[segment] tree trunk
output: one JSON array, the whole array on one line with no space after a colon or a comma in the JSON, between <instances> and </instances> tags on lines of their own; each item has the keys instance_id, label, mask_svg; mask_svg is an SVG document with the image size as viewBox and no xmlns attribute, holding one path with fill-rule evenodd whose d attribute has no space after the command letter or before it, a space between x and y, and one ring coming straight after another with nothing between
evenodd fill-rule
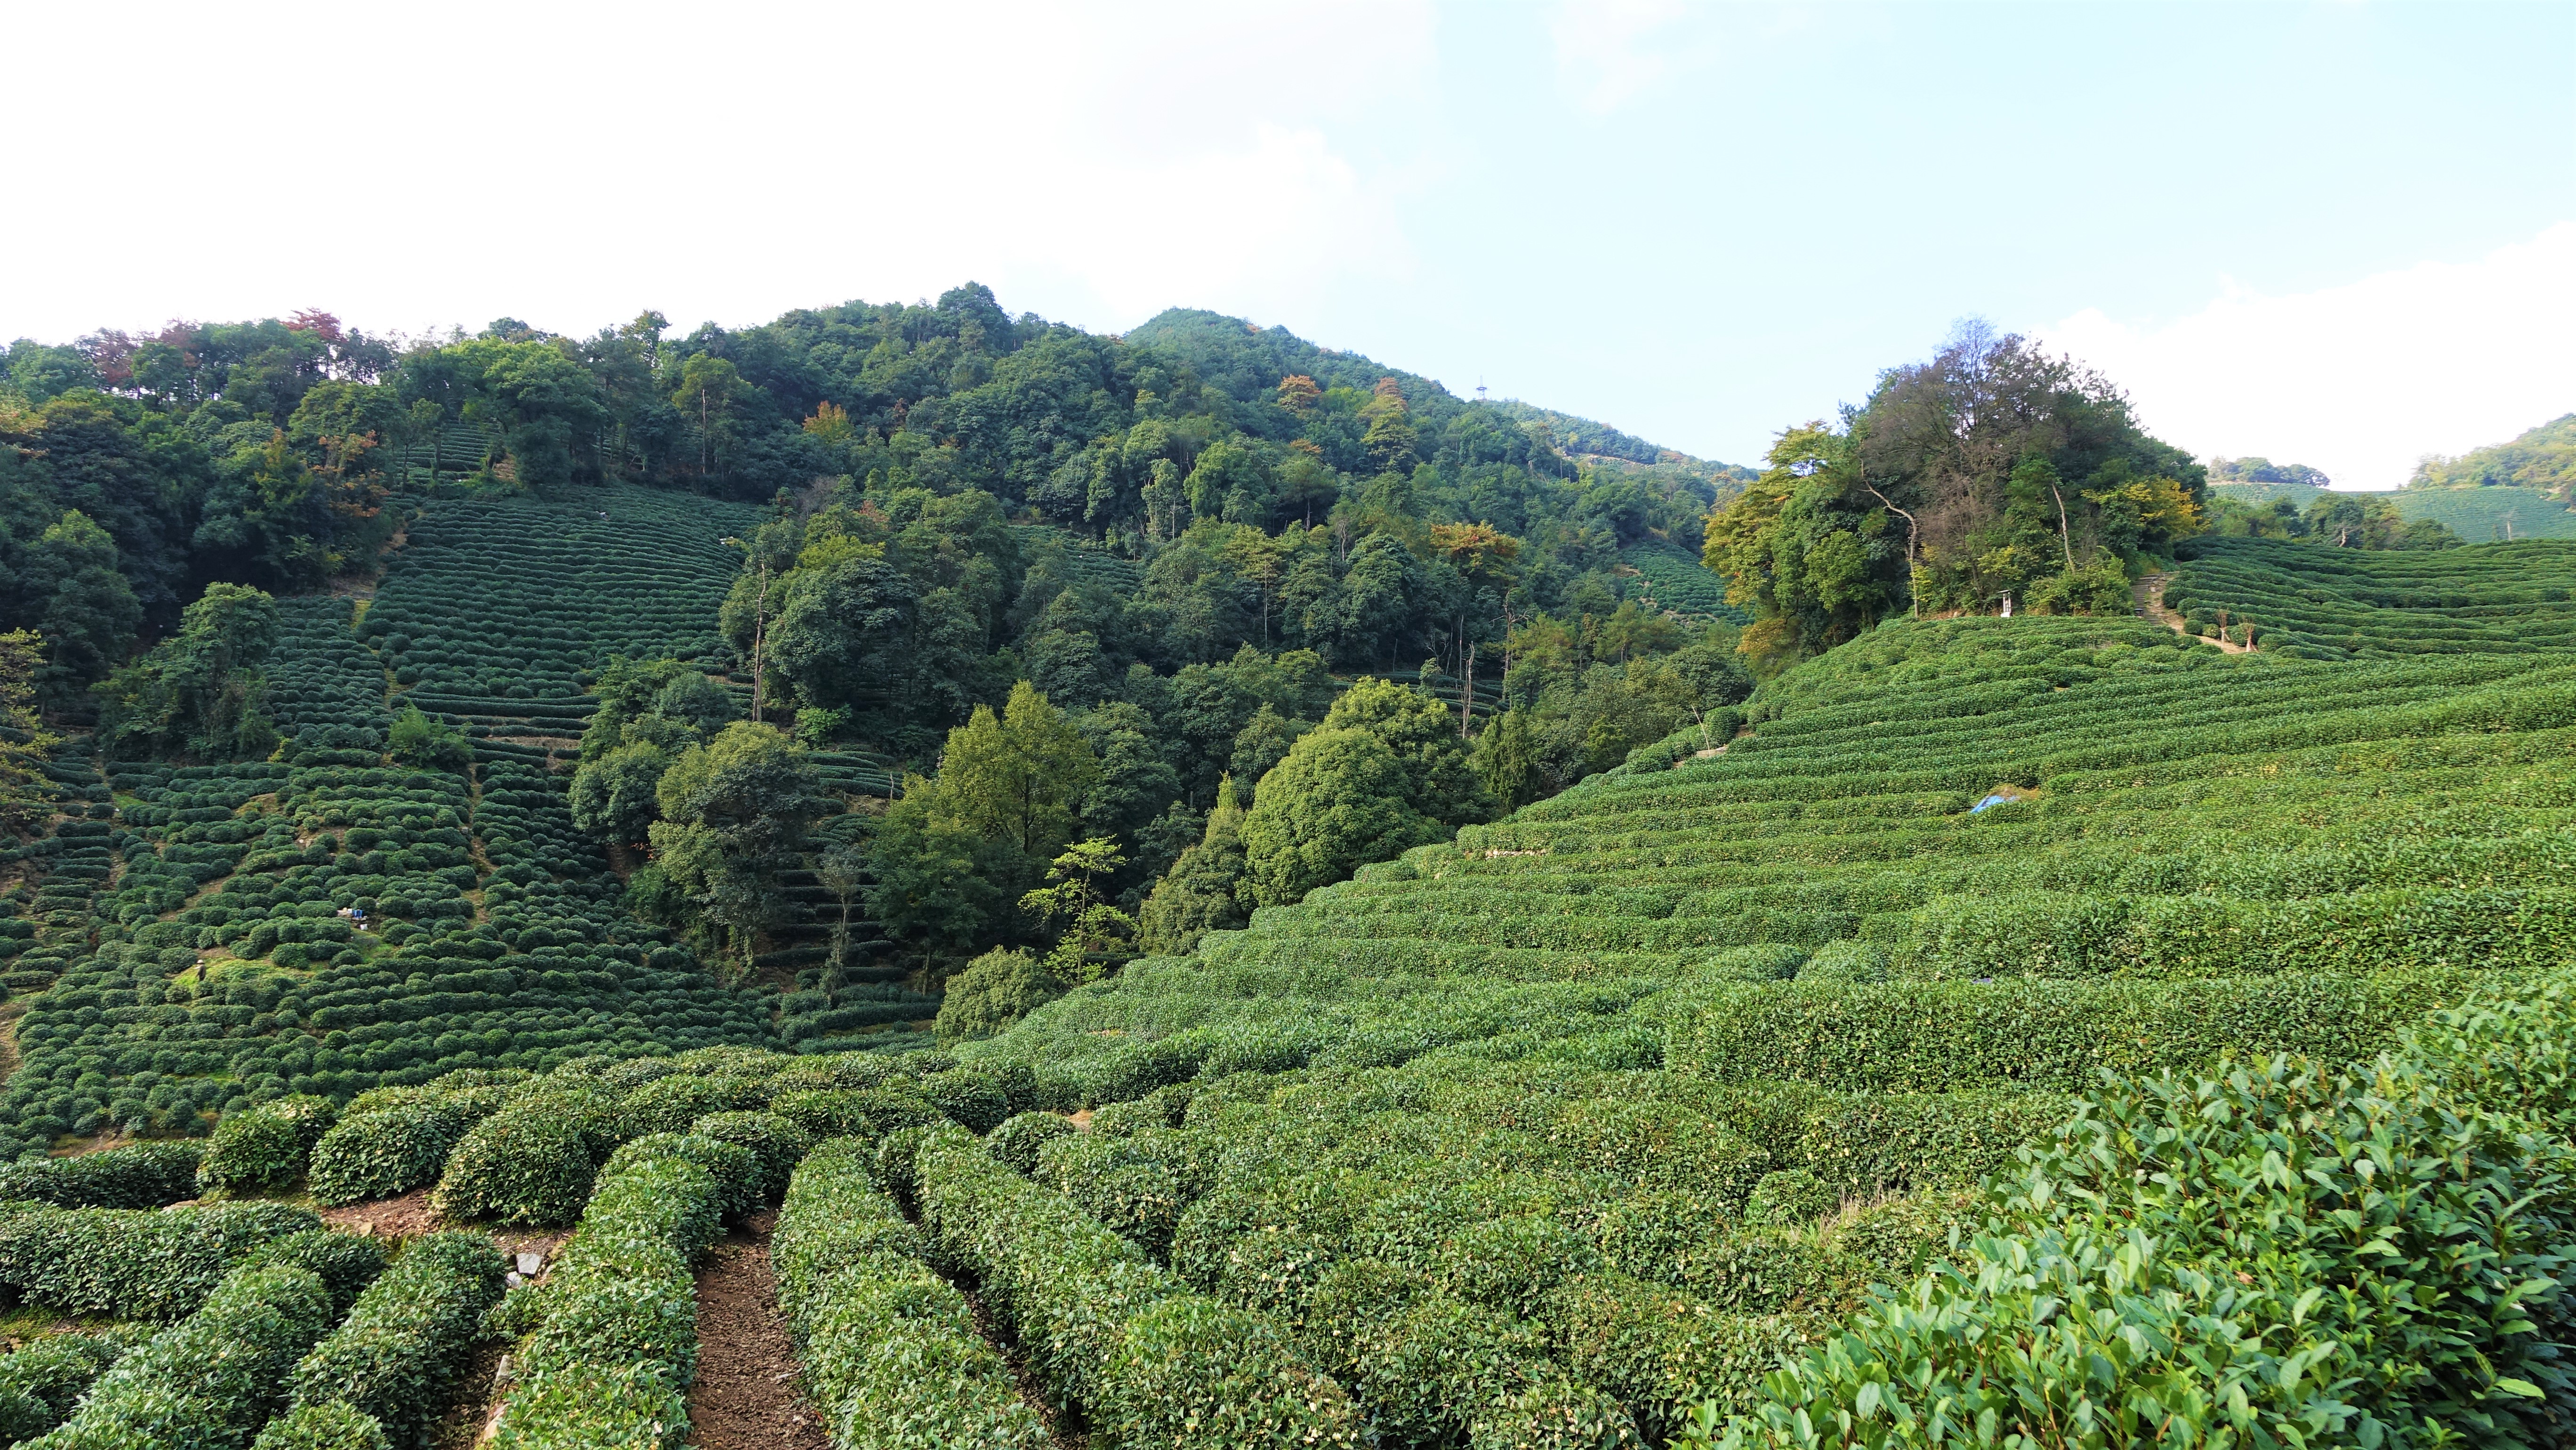
<instances>
[{"instance_id":1,"label":"tree trunk","mask_svg":"<svg viewBox=\"0 0 2576 1450\"><path fill-rule=\"evenodd\" d=\"M1463 663L1463 674L1460 697L1461 714L1460 737L1463 742L1471 738L1472 703L1473 699L1475 646L1466 643L1462 647Z\"/></svg>"},{"instance_id":2,"label":"tree trunk","mask_svg":"<svg viewBox=\"0 0 2576 1450\"><path fill-rule=\"evenodd\" d=\"M2067 571L2070 575L2075 572L2071 551L2071 533L2060 486L2052 481L2051 487L2061 519L2061 539Z\"/></svg>"}]
</instances>

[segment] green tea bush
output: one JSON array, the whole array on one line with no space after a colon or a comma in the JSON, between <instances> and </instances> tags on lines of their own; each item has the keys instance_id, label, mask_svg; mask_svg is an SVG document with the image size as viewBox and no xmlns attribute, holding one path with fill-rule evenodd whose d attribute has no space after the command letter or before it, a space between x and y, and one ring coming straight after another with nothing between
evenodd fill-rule
<instances>
[{"instance_id":1,"label":"green tea bush","mask_svg":"<svg viewBox=\"0 0 2576 1450\"><path fill-rule=\"evenodd\" d=\"M122 1333L89 1334L69 1333L42 1337L0 1357L0 1435L9 1443L35 1439L67 1420L97 1378L137 1342L134 1335Z\"/></svg>"},{"instance_id":2,"label":"green tea bush","mask_svg":"<svg viewBox=\"0 0 2576 1450\"><path fill-rule=\"evenodd\" d=\"M2571 1152L2559 1126L2568 1107L2563 975L2532 988L2509 986L2438 1023L2401 1053L2345 1069L2285 1056L2201 1075L2122 1080L2092 1092L2018 1177L1999 1184L1991 1223L1944 1264L1873 1306L1842 1336L1800 1358L1729 1431L1730 1444L1806 1444L1816 1428L1868 1445L2082 1426L2063 1443L2105 1445L2227 1429L2313 1443L2432 1443L2446 1434L2506 1445L2561 1443L2576 1385L2556 1350L2576 1316L2558 1279L2576 1235ZM1935 1405L1947 1430L1926 1434Z\"/></svg>"},{"instance_id":3,"label":"green tea bush","mask_svg":"<svg viewBox=\"0 0 2576 1450\"><path fill-rule=\"evenodd\" d=\"M373 1417L337 1401L299 1406L270 1422L253 1443L253 1450L391 1450L393 1442Z\"/></svg>"},{"instance_id":4,"label":"green tea bush","mask_svg":"<svg viewBox=\"0 0 2576 1450\"><path fill-rule=\"evenodd\" d=\"M567 1225L578 1219L590 1196L595 1170L624 1134L626 1119L619 1103L596 1091L548 1090L522 1098L474 1125L447 1156L432 1203L441 1216L455 1220L489 1219L549 1226Z\"/></svg>"},{"instance_id":5,"label":"green tea bush","mask_svg":"<svg viewBox=\"0 0 2576 1450\"><path fill-rule=\"evenodd\" d=\"M387 1246L370 1236L342 1233L326 1228L301 1231L268 1241L252 1251L245 1263L257 1266L278 1265L310 1271L321 1280L330 1299L333 1320L338 1321L386 1268Z\"/></svg>"},{"instance_id":6,"label":"green tea bush","mask_svg":"<svg viewBox=\"0 0 2576 1450\"><path fill-rule=\"evenodd\" d=\"M2080 1091L2106 1070L2131 1073L2199 1067L2230 1051L2310 1053L2334 1061L2376 1053L2430 1008L2461 1000L2475 974L2454 971L2200 979L2176 982L1899 982L1878 986L1780 984L1768 987L1724 987L1679 996L1663 1007L1673 1035L1667 1059L1676 1070L1722 1081L1790 1080L1848 1091L1952 1090L2004 1085L2051 1091Z\"/></svg>"},{"instance_id":7,"label":"green tea bush","mask_svg":"<svg viewBox=\"0 0 2576 1450\"><path fill-rule=\"evenodd\" d=\"M1745 1222L1761 1226L1795 1227L1812 1224L1835 1207L1840 1196L1810 1169L1798 1168L1767 1172L1756 1185L1744 1209Z\"/></svg>"},{"instance_id":8,"label":"green tea bush","mask_svg":"<svg viewBox=\"0 0 2576 1450\"><path fill-rule=\"evenodd\" d=\"M759 1081L725 1076L704 1076L694 1073L678 1073L644 1084L625 1096L622 1104L628 1126L634 1134L686 1132L698 1118L715 1113L767 1108L769 1094Z\"/></svg>"},{"instance_id":9,"label":"green tea bush","mask_svg":"<svg viewBox=\"0 0 2576 1450\"><path fill-rule=\"evenodd\" d=\"M929 1445L1024 1446L1036 1450L1050 1443L1044 1426L1019 1393L1008 1363L978 1334L964 1296L925 1265L921 1235L877 1186L874 1158L862 1141L843 1139L823 1144L796 1169L771 1242L780 1307L796 1339L806 1392L823 1414L835 1445L846 1450L880 1450Z\"/></svg>"},{"instance_id":10,"label":"green tea bush","mask_svg":"<svg viewBox=\"0 0 2576 1450\"><path fill-rule=\"evenodd\" d=\"M716 1181L665 1134L629 1142L604 1168L580 1225L522 1315L532 1322L516 1350L516 1375L497 1414L489 1443L498 1450L549 1450L606 1444L675 1447L690 1430L685 1398L696 1364L694 1260L718 1232L720 1190Z\"/></svg>"},{"instance_id":11,"label":"green tea bush","mask_svg":"<svg viewBox=\"0 0 2576 1450\"><path fill-rule=\"evenodd\" d=\"M152 1208L194 1196L202 1146L185 1142L154 1142L109 1149L64 1159L49 1159L0 1165L0 1202L33 1201L69 1208Z\"/></svg>"},{"instance_id":12,"label":"green tea bush","mask_svg":"<svg viewBox=\"0 0 2576 1450\"><path fill-rule=\"evenodd\" d=\"M92 1450L96 1447L150 1446L157 1450L242 1450L281 1405L292 1365L330 1327L328 1294L317 1277L303 1270L280 1266L245 1268L225 1279L192 1315L124 1357L100 1377L76 1413L64 1425L28 1443L29 1450Z\"/></svg>"},{"instance_id":13,"label":"green tea bush","mask_svg":"<svg viewBox=\"0 0 2576 1450\"><path fill-rule=\"evenodd\" d=\"M1041 1151L1052 1141L1081 1131L1068 1119L1053 1112L1036 1111L1017 1114L1003 1122L986 1137L987 1146L999 1160L1025 1176L1035 1174Z\"/></svg>"},{"instance_id":14,"label":"green tea bush","mask_svg":"<svg viewBox=\"0 0 2576 1450\"><path fill-rule=\"evenodd\" d=\"M481 1116L467 1106L441 1098L349 1113L322 1136L312 1153L309 1176L312 1195L326 1206L399 1195L437 1181L453 1148Z\"/></svg>"},{"instance_id":15,"label":"green tea bush","mask_svg":"<svg viewBox=\"0 0 2576 1450\"><path fill-rule=\"evenodd\" d=\"M0 1283L29 1301L72 1314L91 1314L167 1323L189 1316L238 1264L269 1242L321 1228L320 1219L310 1211L276 1203L246 1203L160 1210L64 1209L16 1204L0 1214Z\"/></svg>"},{"instance_id":16,"label":"green tea bush","mask_svg":"<svg viewBox=\"0 0 2576 1450\"><path fill-rule=\"evenodd\" d=\"M921 1219L942 1261L975 1276L994 1311L1012 1325L1034 1369L1060 1403L1079 1407L1091 1423L1122 1442L1184 1445L1361 1444L1369 1437L1365 1418L1337 1385L1313 1369L1265 1317L1198 1296L1064 1198L1014 1174L960 1128L927 1134L918 1150Z\"/></svg>"},{"instance_id":17,"label":"green tea bush","mask_svg":"<svg viewBox=\"0 0 2576 1450\"><path fill-rule=\"evenodd\" d=\"M932 1125L945 1121L945 1116L909 1083L897 1087L815 1090L781 1093L772 1102L770 1109L817 1139L848 1136L876 1139L901 1128Z\"/></svg>"},{"instance_id":18,"label":"green tea bush","mask_svg":"<svg viewBox=\"0 0 2576 1450\"><path fill-rule=\"evenodd\" d=\"M337 1327L293 1368L293 1399L300 1412L320 1417L334 1404L375 1423L395 1442L409 1444L446 1408L458 1372L480 1338L483 1317L501 1297L506 1262L480 1234L439 1233L411 1241L395 1264L373 1283Z\"/></svg>"},{"instance_id":19,"label":"green tea bush","mask_svg":"<svg viewBox=\"0 0 2576 1450\"><path fill-rule=\"evenodd\" d=\"M302 1177L318 1140L338 1121L339 1106L328 1098L300 1094L224 1117L206 1147L196 1178L199 1191L234 1191L285 1188Z\"/></svg>"},{"instance_id":20,"label":"green tea bush","mask_svg":"<svg viewBox=\"0 0 2576 1450\"><path fill-rule=\"evenodd\" d=\"M741 1146L751 1154L757 1169L750 1190L755 1200L774 1203L785 1191L799 1162L813 1146L813 1136L778 1114L764 1112L720 1112L699 1119L687 1130L693 1136Z\"/></svg>"}]
</instances>

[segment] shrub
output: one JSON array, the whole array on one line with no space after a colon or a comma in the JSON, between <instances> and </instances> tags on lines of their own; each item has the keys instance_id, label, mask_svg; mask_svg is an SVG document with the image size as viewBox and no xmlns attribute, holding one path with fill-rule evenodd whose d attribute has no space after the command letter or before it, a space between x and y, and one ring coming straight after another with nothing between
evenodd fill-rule
<instances>
[{"instance_id":1,"label":"shrub","mask_svg":"<svg viewBox=\"0 0 2576 1450\"><path fill-rule=\"evenodd\" d=\"M1050 1442L1043 1424L1020 1396L1008 1365L977 1331L964 1297L921 1262L921 1235L874 1184L876 1171L865 1143L840 1139L817 1148L799 1167L781 1211L772 1246L781 1309L797 1341L806 1390L827 1421L835 1445L850 1450L942 1445L1044 1448Z\"/></svg>"},{"instance_id":2,"label":"shrub","mask_svg":"<svg viewBox=\"0 0 2576 1450\"><path fill-rule=\"evenodd\" d=\"M1796 979L1802 982L1834 983L1864 985L1885 982L1890 976L1889 953L1883 945L1875 942L1846 938L1822 944L1796 971Z\"/></svg>"},{"instance_id":3,"label":"shrub","mask_svg":"<svg viewBox=\"0 0 2576 1450\"><path fill-rule=\"evenodd\" d=\"M2122 1443L2239 1425L2277 1440L2410 1444L2420 1428L2461 1426L2485 1444L2559 1443L2572 1379L2554 1349L2576 1317L2556 1276L2566 1250L2576 1150L2520 1117L2475 1111L2449 1094L2440 1055L2418 1055L2342 1072L2294 1058L2224 1069L2224 1076L2135 1079L2096 1090L1995 1203L1996 1222L1901 1295L1875 1304L1826 1350L1800 1357L1729 1437L1744 1444L1805 1444L1808 1424L1850 1424L1881 1441L1888 1384L1903 1383L1904 1405L1945 1403L1954 1421L2028 1435L2040 1424L2095 1426L2085 1443Z\"/></svg>"},{"instance_id":4,"label":"shrub","mask_svg":"<svg viewBox=\"0 0 2576 1450\"><path fill-rule=\"evenodd\" d=\"M947 981L933 1028L942 1044L989 1036L1004 1030L1035 1009L1063 994L1065 989L1030 952L1022 950L998 948L976 958Z\"/></svg>"},{"instance_id":5,"label":"shrub","mask_svg":"<svg viewBox=\"0 0 2576 1450\"><path fill-rule=\"evenodd\" d=\"M785 1190L797 1165L814 1144L812 1136L784 1117L768 1112L721 1112L702 1117L689 1130L692 1135L741 1146L750 1152L757 1167L754 1196L762 1202L775 1201Z\"/></svg>"},{"instance_id":6,"label":"shrub","mask_svg":"<svg viewBox=\"0 0 2576 1450\"><path fill-rule=\"evenodd\" d=\"M1811 1170L1799 1168L1766 1173L1756 1185L1743 1213L1746 1223L1757 1226L1798 1227L1811 1225L1834 1208L1840 1197Z\"/></svg>"},{"instance_id":7,"label":"shrub","mask_svg":"<svg viewBox=\"0 0 2576 1450\"><path fill-rule=\"evenodd\" d=\"M253 1444L253 1450L390 1450L393 1443L381 1425L373 1418L342 1402L301 1405L269 1423Z\"/></svg>"},{"instance_id":8,"label":"shrub","mask_svg":"<svg viewBox=\"0 0 2576 1450\"><path fill-rule=\"evenodd\" d=\"M441 1233L415 1240L357 1302L344 1321L294 1368L293 1397L300 1410L318 1415L335 1404L376 1424L394 1441L408 1445L445 1408L457 1369L480 1337L482 1317L501 1297L505 1264L499 1252L479 1234Z\"/></svg>"},{"instance_id":9,"label":"shrub","mask_svg":"<svg viewBox=\"0 0 2576 1450\"><path fill-rule=\"evenodd\" d=\"M351 1112L321 1137L312 1154L308 1183L315 1198L326 1206L396 1196L437 1181L451 1151L476 1119L460 1105L443 1101L424 1101L367 1112Z\"/></svg>"},{"instance_id":10,"label":"shrub","mask_svg":"<svg viewBox=\"0 0 2576 1450\"><path fill-rule=\"evenodd\" d=\"M339 1109L330 1099L309 1095L296 1095L227 1115L219 1122L206 1148L196 1181L200 1191L237 1191L285 1188L304 1175L310 1156L320 1139L338 1121Z\"/></svg>"},{"instance_id":11,"label":"shrub","mask_svg":"<svg viewBox=\"0 0 2576 1450\"><path fill-rule=\"evenodd\" d=\"M1759 983L1782 980L1798 975L1809 954L1803 948L1783 943L1760 943L1723 949L1711 956L1700 974L1713 980Z\"/></svg>"},{"instance_id":12,"label":"shrub","mask_svg":"<svg viewBox=\"0 0 2576 1450\"><path fill-rule=\"evenodd\" d=\"M1851 1091L1935 1091L1998 1085L2065 1091L2087 1088L2103 1070L2140 1072L2201 1066L2228 1052L2306 1052L2337 1061L2365 1057L2392 1043L2398 1031L2437 1005L2460 1000L2475 974L2449 971L2136 982L2115 980L1956 982L1897 982L1871 987L1788 983L1767 987L1718 987L1665 1008L1673 1035L1667 1059L1679 1070L1721 1081L1796 1080Z\"/></svg>"},{"instance_id":13,"label":"shrub","mask_svg":"<svg viewBox=\"0 0 2576 1450\"><path fill-rule=\"evenodd\" d=\"M618 1110L604 1095L582 1092L547 1092L515 1104L474 1125L448 1157L432 1203L442 1216L457 1220L490 1219L557 1227L577 1220L589 1197L596 1167L613 1143Z\"/></svg>"},{"instance_id":14,"label":"shrub","mask_svg":"<svg viewBox=\"0 0 2576 1450\"><path fill-rule=\"evenodd\" d=\"M386 1268L386 1246L372 1237L342 1233L327 1228L306 1230L270 1240L253 1251L246 1262L253 1265L281 1265L313 1272L323 1283L330 1298L332 1317L336 1323Z\"/></svg>"},{"instance_id":15,"label":"shrub","mask_svg":"<svg viewBox=\"0 0 2576 1450\"><path fill-rule=\"evenodd\" d=\"M191 1315L234 1267L258 1248L276 1239L321 1228L312 1212L274 1203L246 1203L150 1211L95 1209L22 1208L0 1219L0 1282L30 1301L75 1314L95 1314L167 1323Z\"/></svg>"},{"instance_id":16,"label":"shrub","mask_svg":"<svg viewBox=\"0 0 2576 1450\"><path fill-rule=\"evenodd\" d=\"M999 1160L1026 1177L1035 1174L1041 1149L1054 1140L1081 1131L1068 1119L1053 1112L1027 1112L1013 1116L994 1129L986 1138L986 1146Z\"/></svg>"},{"instance_id":17,"label":"shrub","mask_svg":"<svg viewBox=\"0 0 2576 1450\"><path fill-rule=\"evenodd\" d=\"M1807 1348L1832 1330L1832 1318L1814 1313L1744 1314L1719 1310L1686 1294L1617 1274L1591 1274L1571 1281L1552 1297L1547 1322L1556 1351L1578 1380L1607 1390L1630 1410L1653 1444L1664 1444L1683 1429L1687 1415L1698 1405L1714 1400L1723 1413L1758 1399L1764 1378L1778 1368L1784 1355Z\"/></svg>"},{"instance_id":18,"label":"shrub","mask_svg":"<svg viewBox=\"0 0 2576 1450\"><path fill-rule=\"evenodd\" d=\"M135 1343L131 1335L122 1334L58 1334L38 1339L0 1358L0 1442L10 1443L37 1438L66 1420L95 1380Z\"/></svg>"},{"instance_id":19,"label":"shrub","mask_svg":"<svg viewBox=\"0 0 2576 1450\"><path fill-rule=\"evenodd\" d=\"M147 1142L60 1159L46 1159L0 1165L0 1202L15 1200L42 1202L68 1208L154 1208L194 1196L203 1146L192 1142Z\"/></svg>"},{"instance_id":20,"label":"shrub","mask_svg":"<svg viewBox=\"0 0 2576 1450\"><path fill-rule=\"evenodd\" d=\"M28 1450L95 1450L99 1447L150 1447L154 1450L241 1450L280 1405L291 1365L329 1326L329 1298L319 1279L304 1270L275 1266L242 1269L225 1280L190 1317L118 1361L101 1378L67 1423L28 1444Z\"/></svg>"},{"instance_id":21,"label":"shrub","mask_svg":"<svg viewBox=\"0 0 2576 1450\"><path fill-rule=\"evenodd\" d=\"M1034 1369L1061 1403L1075 1405L1119 1442L1196 1446L1362 1444L1370 1437L1366 1421L1341 1388L1311 1367L1266 1317L1217 1303L1192 1292L1065 1199L1014 1174L960 1128L929 1132L920 1145L918 1193L924 1224L942 1258L977 1277L992 1309L1014 1327Z\"/></svg>"},{"instance_id":22,"label":"shrub","mask_svg":"<svg viewBox=\"0 0 2576 1450\"><path fill-rule=\"evenodd\" d=\"M900 1128L936 1125L946 1117L909 1083L872 1089L804 1091L778 1094L770 1109L819 1140L847 1136L875 1139Z\"/></svg>"},{"instance_id":23,"label":"shrub","mask_svg":"<svg viewBox=\"0 0 2576 1450\"><path fill-rule=\"evenodd\" d=\"M602 1173L661 1157L674 1157L695 1164L709 1175L715 1186L713 1208L719 1219L738 1219L761 1206L757 1190L762 1178L758 1160L752 1149L739 1143L696 1134L656 1133L629 1142L612 1155Z\"/></svg>"},{"instance_id":24,"label":"shrub","mask_svg":"<svg viewBox=\"0 0 2576 1450\"><path fill-rule=\"evenodd\" d=\"M636 1136L655 1133L685 1133L697 1119L713 1113L761 1109L767 1106L769 1095L761 1083L750 1079L726 1076L706 1076L684 1072L661 1077L630 1092L622 1102L629 1134Z\"/></svg>"},{"instance_id":25,"label":"shrub","mask_svg":"<svg viewBox=\"0 0 2576 1450\"><path fill-rule=\"evenodd\" d=\"M973 1069L959 1068L923 1079L922 1089L929 1102L950 1120L980 1135L997 1127L1013 1113L1009 1094L1001 1077Z\"/></svg>"},{"instance_id":26,"label":"shrub","mask_svg":"<svg viewBox=\"0 0 2576 1450\"><path fill-rule=\"evenodd\" d=\"M532 1322L516 1353L518 1367L488 1442L496 1450L554 1450L603 1445L675 1447L689 1430L685 1396L695 1372L695 1286L690 1265L718 1231L717 1183L667 1135L651 1135L623 1146L602 1170L590 1204L548 1279L519 1313Z\"/></svg>"}]
</instances>

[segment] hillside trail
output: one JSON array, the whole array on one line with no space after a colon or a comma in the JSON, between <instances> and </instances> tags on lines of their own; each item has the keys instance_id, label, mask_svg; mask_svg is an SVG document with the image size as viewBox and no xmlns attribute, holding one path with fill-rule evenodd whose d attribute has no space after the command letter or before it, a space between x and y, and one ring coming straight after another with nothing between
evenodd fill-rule
<instances>
[{"instance_id":1,"label":"hillside trail","mask_svg":"<svg viewBox=\"0 0 2576 1450\"><path fill-rule=\"evenodd\" d=\"M775 1213L763 1212L713 1246L697 1279L699 1356L696 1377L689 1396L690 1445L701 1450L831 1450L823 1419L797 1392L794 1347L778 1306L769 1248Z\"/></svg>"},{"instance_id":2,"label":"hillside trail","mask_svg":"<svg viewBox=\"0 0 2576 1450\"><path fill-rule=\"evenodd\" d=\"M2163 595L2170 576L2163 573L2151 573L2132 583L2132 593L2139 616L2162 624L2187 638L2214 645L2226 653L2237 654L2252 652L2253 647L2220 638L2208 638L2192 634L2183 616L2163 606Z\"/></svg>"}]
</instances>

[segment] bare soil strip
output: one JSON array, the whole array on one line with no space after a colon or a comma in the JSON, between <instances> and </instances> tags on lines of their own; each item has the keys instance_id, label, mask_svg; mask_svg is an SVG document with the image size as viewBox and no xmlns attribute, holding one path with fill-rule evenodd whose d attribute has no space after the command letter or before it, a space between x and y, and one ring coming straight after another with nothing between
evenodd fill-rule
<instances>
[{"instance_id":1,"label":"bare soil strip","mask_svg":"<svg viewBox=\"0 0 2576 1450\"><path fill-rule=\"evenodd\" d=\"M689 1404L692 1432L688 1443L700 1450L831 1450L823 1419L798 1395L792 1341L778 1307L768 1248L775 1215L763 1213L713 1247L697 1279L699 1359Z\"/></svg>"}]
</instances>

